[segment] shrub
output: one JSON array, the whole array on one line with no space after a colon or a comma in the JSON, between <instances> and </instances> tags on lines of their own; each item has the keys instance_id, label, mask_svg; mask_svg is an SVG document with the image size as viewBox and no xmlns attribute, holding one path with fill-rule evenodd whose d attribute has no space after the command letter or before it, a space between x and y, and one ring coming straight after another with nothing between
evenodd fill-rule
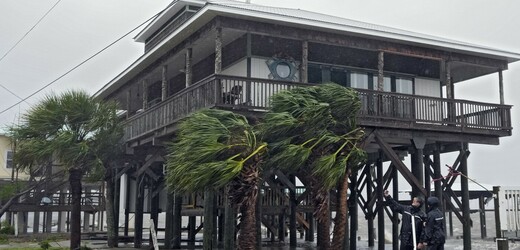
<instances>
[{"instance_id":1,"label":"shrub","mask_svg":"<svg viewBox=\"0 0 520 250\"><path fill-rule=\"evenodd\" d=\"M51 246L48 240L44 240L40 242L39 243L39 244L41 248L42 249L46 250L50 248Z\"/></svg>"},{"instance_id":2,"label":"shrub","mask_svg":"<svg viewBox=\"0 0 520 250\"><path fill-rule=\"evenodd\" d=\"M13 235L15 234L15 230L13 226L10 225L8 221L5 220L1 223L0 234L7 235Z\"/></svg>"}]
</instances>

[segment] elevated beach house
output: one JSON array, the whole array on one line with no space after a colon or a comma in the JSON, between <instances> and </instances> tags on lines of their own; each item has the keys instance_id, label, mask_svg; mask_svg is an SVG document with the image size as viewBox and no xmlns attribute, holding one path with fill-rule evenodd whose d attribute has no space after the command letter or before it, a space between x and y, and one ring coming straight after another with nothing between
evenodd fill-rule
<instances>
[{"instance_id":1,"label":"elevated beach house","mask_svg":"<svg viewBox=\"0 0 520 250\"><path fill-rule=\"evenodd\" d=\"M470 227L467 180L456 175L444 182L436 182L435 192L430 191L430 180L440 176L441 154L448 152L459 152L459 159L452 166L455 171L467 174L468 143L498 145L501 137L512 135L511 106L504 103L502 73L510 63L520 59L520 54L418 33L297 9L279 8L228 0L219 1L179 0L172 3L134 38L145 46L144 54L96 93L97 98L115 100L120 104L122 117L125 121L125 139L128 155L132 163L119 167L117 177L122 203L118 204L126 235L129 227L135 227L134 243L140 248L142 240L143 214L150 213L155 225L166 230L165 246L174 247L181 244L180 216L188 216L188 237L182 241L194 241L201 224L195 216L201 216L204 205L201 195L174 198L163 190L163 165L166 143L175 136L177 122L191 113L204 108L226 109L260 119L268 106L268 97L282 90L307 86L331 81L357 90L363 102L357 123L366 130L369 161L352 179L351 200L351 238L356 236L355 226L358 210L365 214L369 224L369 244L374 244L373 234L384 235L384 221L374 219L385 214L381 201L383 188L390 187L397 195L397 175L403 176L416 195L436 195L443 198L446 209L453 211L466 229ZM284 239L284 220L294 218L297 226L288 229L292 238L298 229L310 242L314 238L312 213L304 187L296 187L281 173L274 173L264 179L270 186L263 191L262 223L271 238ZM493 82L501 99L495 103L456 99L454 84L489 74L497 75ZM454 180L462 183L462 198L458 199L451 189ZM297 193L291 200L286 192L275 192L273 187ZM216 215L220 221L224 207L219 202ZM294 204L296 213L286 213L284 207ZM464 230L464 244L470 244L469 230ZM404 156L410 156L410 167L403 160ZM390 162L389 167L383 167L383 162ZM166 221L158 221L165 214Z\"/></svg>"}]
</instances>

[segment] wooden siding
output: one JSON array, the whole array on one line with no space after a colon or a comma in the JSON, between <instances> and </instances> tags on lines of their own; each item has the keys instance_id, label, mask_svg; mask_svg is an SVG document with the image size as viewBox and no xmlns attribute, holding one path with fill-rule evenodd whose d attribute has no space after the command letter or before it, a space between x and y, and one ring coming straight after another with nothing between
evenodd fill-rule
<instances>
[{"instance_id":1,"label":"wooden siding","mask_svg":"<svg viewBox=\"0 0 520 250\"><path fill-rule=\"evenodd\" d=\"M358 125L374 127L466 133L496 136L507 136L511 134L511 106L470 101L401 94L369 90L357 89L360 95L362 106L358 120ZM138 139L143 136L165 129L189 114L203 108L226 107L248 112L265 112L268 107L268 97L280 91L293 88L313 86L310 84L254 78L214 75L204 79L153 107L130 118L126 121L126 130L125 137L127 141ZM242 92L232 98L226 97L234 86L241 86ZM246 97L251 97L248 101Z\"/></svg>"}]
</instances>

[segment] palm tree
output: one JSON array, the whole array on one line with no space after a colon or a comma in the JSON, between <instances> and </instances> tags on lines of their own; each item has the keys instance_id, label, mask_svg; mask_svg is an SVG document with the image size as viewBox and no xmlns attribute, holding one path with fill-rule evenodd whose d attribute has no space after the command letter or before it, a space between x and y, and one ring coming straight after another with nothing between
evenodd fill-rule
<instances>
[{"instance_id":1,"label":"palm tree","mask_svg":"<svg viewBox=\"0 0 520 250\"><path fill-rule=\"evenodd\" d=\"M50 161L58 163L68 174L71 196L71 204L70 249L79 249L81 242L81 207L82 179L85 174L99 172L94 169L103 169L106 164L107 156L116 149L122 135L121 127L116 114L117 108L116 103L107 103L96 100L85 92L81 91L69 91L60 95L52 94L47 96L39 103L31 108L22 118L21 124L13 126L10 130L13 137L17 142L17 150L15 156L15 162L22 168L29 168L34 165L39 165Z\"/></svg>"},{"instance_id":2,"label":"palm tree","mask_svg":"<svg viewBox=\"0 0 520 250\"><path fill-rule=\"evenodd\" d=\"M262 156L266 149L266 143L259 142L252 127L244 116L227 111L210 109L197 112L188 117L179 124L178 135L175 142L170 145L166 163L167 167L166 182L171 191L182 193L190 193L211 190L215 191L229 185L228 197L235 208L239 208L242 213L240 231L238 239L238 249L255 249L257 240L256 231L255 207L258 190L260 167Z\"/></svg>"},{"instance_id":3,"label":"palm tree","mask_svg":"<svg viewBox=\"0 0 520 250\"><path fill-rule=\"evenodd\" d=\"M315 216L318 222L318 248L323 249L329 248L330 242L329 191L336 187L340 181L347 177L350 170L366 157L364 151L356 146L365 133L360 128L356 128L356 117L361 105L358 95L355 91L336 84L329 83L317 86L287 90L272 96L270 101L271 109L266 115L265 120L261 125L262 139L269 143L270 155L266 166L278 168L290 173L295 173L301 179L305 179L310 186L315 207ZM344 220L339 216L336 225L338 234L345 234L344 230L346 221L346 185L342 185L338 191L345 194L344 205L338 208L345 210L338 215L345 216Z\"/></svg>"}]
</instances>

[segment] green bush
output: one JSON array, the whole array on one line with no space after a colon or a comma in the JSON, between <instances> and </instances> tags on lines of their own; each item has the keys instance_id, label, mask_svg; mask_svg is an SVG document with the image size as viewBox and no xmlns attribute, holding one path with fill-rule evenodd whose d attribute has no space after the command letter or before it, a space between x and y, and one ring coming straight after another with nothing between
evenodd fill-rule
<instances>
[{"instance_id":1,"label":"green bush","mask_svg":"<svg viewBox=\"0 0 520 250\"><path fill-rule=\"evenodd\" d=\"M39 243L39 244L41 248L42 249L46 250L50 248L51 246L48 240L44 240L40 242Z\"/></svg>"},{"instance_id":2,"label":"green bush","mask_svg":"<svg viewBox=\"0 0 520 250\"><path fill-rule=\"evenodd\" d=\"M13 226L12 226L5 220L1 223L0 234L7 235L13 235L15 234L15 230Z\"/></svg>"},{"instance_id":3,"label":"green bush","mask_svg":"<svg viewBox=\"0 0 520 250\"><path fill-rule=\"evenodd\" d=\"M3 234L0 234L0 244L7 244L9 243L9 239L8 239L7 235Z\"/></svg>"}]
</instances>

